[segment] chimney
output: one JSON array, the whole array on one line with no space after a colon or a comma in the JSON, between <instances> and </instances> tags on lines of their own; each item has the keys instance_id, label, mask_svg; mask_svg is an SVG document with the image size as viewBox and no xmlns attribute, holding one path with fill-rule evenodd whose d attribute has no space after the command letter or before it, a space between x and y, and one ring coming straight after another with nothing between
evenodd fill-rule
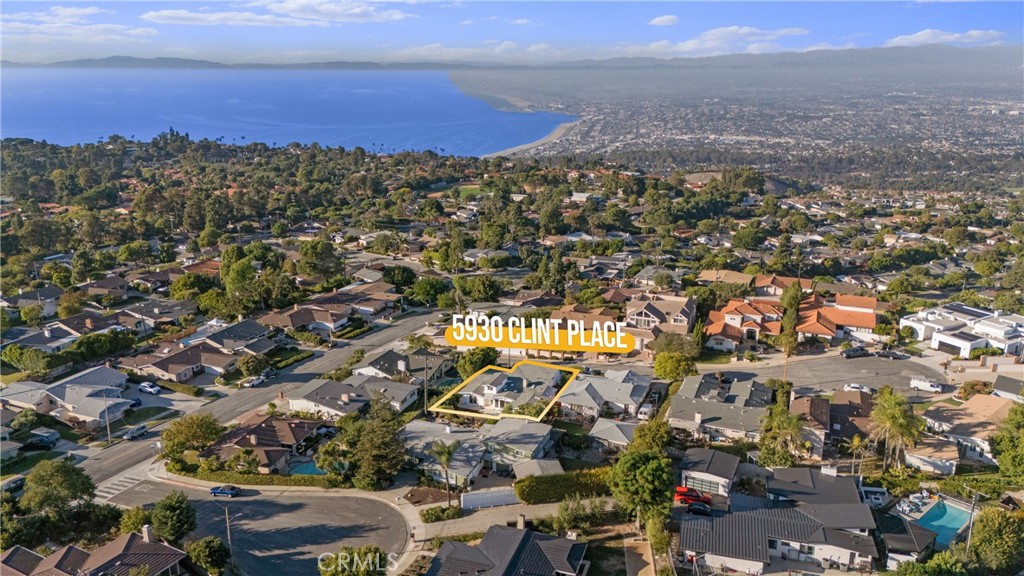
<instances>
[{"instance_id":1,"label":"chimney","mask_svg":"<svg viewBox=\"0 0 1024 576\"><path fill-rule=\"evenodd\" d=\"M446 425L445 428L445 433L447 434L451 434L451 427L448 425Z\"/></svg>"},{"instance_id":2,"label":"chimney","mask_svg":"<svg viewBox=\"0 0 1024 576\"><path fill-rule=\"evenodd\" d=\"M93 318L86 318L84 322L84 323L86 327L87 328L91 330L94 328L94 323L92 319Z\"/></svg>"},{"instance_id":3,"label":"chimney","mask_svg":"<svg viewBox=\"0 0 1024 576\"><path fill-rule=\"evenodd\" d=\"M399 372L408 372L408 368L406 360L402 359L397 361L397 367Z\"/></svg>"},{"instance_id":4,"label":"chimney","mask_svg":"<svg viewBox=\"0 0 1024 576\"><path fill-rule=\"evenodd\" d=\"M517 517L517 521L516 525L517 529L522 530L526 528L526 514L519 514Z\"/></svg>"},{"instance_id":5,"label":"chimney","mask_svg":"<svg viewBox=\"0 0 1024 576\"><path fill-rule=\"evenodd\" d=\"M346 393L342 393L340 397L341 402L346 404L350 402L350 394Z\"/></svg>"},{"instance_id":6,"label":"chimney","mask_svg":"<svg viewBox=\"0 0 1024 576\"><path fill-rule=\"evenodd\" d=\"M44 336L48 338L51 337L51 330L49 327L45 327L43 330Z\"/></svg>"},{"instance_id":7,"label":"chimney","mask_svg":"<svg viewBox=\"0 0 1024 576\"><path fill-rule=\"evenodd\" d=\"M293 304L293 310L295 311L299 310L299 306L298 303L294 303L296 304Z\"/></svg>"},{"instance_id":8,"label":"chimney","mask_svg":"<svg viewBox=\"0 0 1024 576\"><path fill-rule=\"evenodd\" d=\"M837 476L837 468L830 466L822 466L820 470L823 475L835 477Z\"/></svg>"},{"instance_id":9,"label":"chimney","mask_svg":"<svg viewBox=\"0 0 1024 576\"><path fill-rule=\"evenodd\" d=\"M694 419L694 421L698 424L702 422L702 414L699 412L695 412Z\"/></svg>"},{"instance_id":10,"label":"chimney","mask_svg":"<svg viewBox=\"0 0 1024 576\"><path fill-rule=\"evenodd\" d=\"M249 440L251 444L255 446L259 444L258 440L258 436L255 434L250 434L249 436Z\"/></svg>"},{"instance_id":11,"label":"chimney","mask_svg":"<svg viewBox=\"0 0 1024 576\"><path fill-rule=\"evenodd\" d=\"M241 322L244 320L244 316L243 314L239 314L237 317L237 322Z\"/></svg>"},{"instance_id":12,"label":"chimney","mask_svg":"<svg viewBox=\"0 0 1024 576\"><path fill-rule=\"evenodd\" d=\"M141 529L141 533L143 541L147 543L153 543L154 541L153 537L152 528L149 524L144 524Z\"/></svg>"}]
</instances>

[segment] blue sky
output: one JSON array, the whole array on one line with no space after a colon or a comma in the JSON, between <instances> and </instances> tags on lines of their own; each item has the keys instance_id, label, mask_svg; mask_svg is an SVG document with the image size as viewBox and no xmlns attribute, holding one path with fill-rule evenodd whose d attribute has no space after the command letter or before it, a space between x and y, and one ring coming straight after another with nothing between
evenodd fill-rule
<instances>
[{"instance_id":1,"label":"blue sky","mask_svg":"<svg viewBox=\"0 0 1024 576\"><path fill-rule=\"evenodd\" d=\"M59 3L5 1L1 9L3 58L24 63L116 55L184 57L229 62L302 62L344 60L401 61L483 61L530 63L629 56L696 57L735 53L754 53L941 43L962 46L1023 43L1024 3L923 1L885 2L549 2L450 1L242 0L235 2L94 2L79 0Z\"/></svg>"}]
</instances>

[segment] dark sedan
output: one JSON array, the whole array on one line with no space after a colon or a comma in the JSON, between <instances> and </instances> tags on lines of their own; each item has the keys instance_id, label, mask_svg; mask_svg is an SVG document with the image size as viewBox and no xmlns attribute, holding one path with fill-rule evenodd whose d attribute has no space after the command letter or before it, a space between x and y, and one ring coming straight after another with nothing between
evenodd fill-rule
<instances>
[{"instance_id":1,"label":"dark sedan","mask_svg":"<svg viewBox=\"0 0 1024 576\"><path fill-rule=\"evenodd\" d=\"M841 352L840 356L847 359L872 356L871 352L865 348L861 347L856 347L854 348L850 348Z\"/></svg>"},{"instance_id":2,"label":"dark sedan","mask_svg":"<svg viewBox=\"0 0 1024 576\"><path fill-rule=\"evenodd\" d=\"M708 504L701 502L693 502L687 505L687 512L690 514L705 516L712 516L712 508Z\"/></svg>"},{"instance_id":3,"label":"dark sedan","mask_svg":"<svg viewBox=\"0 0 1024 576\"><path fill-rule=\"evenodd\" d=\"M904 356L898 352L891 350L878 351L880 352L875 353L875 356L881 358L891 360L900 360L904 359Z\"/></svg>"},{"instance_id":4,"label":"dark sedan","mask_svg":"<svg viewBox=\"0 0 1024 576\"><path fill-rule=\"evenodd\" d=\"M55 439L42 436L33 436L25 441L22 445L21 449L26 451L31 450L43 450L48 451L52 449L56 446L57 442Z\"/></svg>"},{"instance_id":5,"label":"dark sedan","mask_svg":"<svg viewBox=\"0 0 1024 576\"><path fill-rule=\"evenodd\" d=\"M210 489L210 493L212 497L222 496L226 496L230 498L233 498L240 495L241 491L238 487L231 485L226 485L215 487Z\"/></svg>"}]
</instances>

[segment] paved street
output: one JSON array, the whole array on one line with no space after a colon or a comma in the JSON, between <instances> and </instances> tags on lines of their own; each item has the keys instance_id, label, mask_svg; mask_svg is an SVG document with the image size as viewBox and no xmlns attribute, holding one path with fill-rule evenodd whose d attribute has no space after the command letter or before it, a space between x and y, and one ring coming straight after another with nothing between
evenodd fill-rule
<instances>
[{"instance_id":1,"label":"paved street","mask_svg":"<svg viewBox=\"0 0 1024 576\"><path fill-rule=\"evenodd\" d=\"M247 412L264 406L275 399L280 393L286 393L317 377L340 366L358 349L364 349L369 354L401 341L404 337L422 327L427 322L436 319L435 315L419 314L400 319L388 326L379 328L362 337L328 350L316 352L316 357L283 370L260 387L232 390L227 397L202 405L188 404L187 396L176 394L162 394L149 402L159 402L160 398L174 398L174 407L189 407L191 411L201 411L211 413L222 423L228 422ZM123 442L96 453L79 465L99 484L136 465L152 458L159 452L156 443L165 424L154 428L152 433L144 440L133 442Z\"/></svg>"},{"instance_id":2,"label":"paved street","mask_svg":"<svg viewBox=\"0 0 1024 576\"><path fill-rule=\"evenodd\" d=\"M251 576L266 574L295 575L317 575L316 558L322 553L337 552L341 546L378 545L387 552L401 553L409 537L402 515L390 505L373 499L304 492L286 492L273 487L246 490L243 497L212 499L207 491L143 479L110 498L110 502L125 506L134 506L151 503L176 490L182 490L193 501L198 517L197 536L214 535L226 540L224 506L230 515L231 541L236 564L244 574Z\"/></svg>"}]
</instances>

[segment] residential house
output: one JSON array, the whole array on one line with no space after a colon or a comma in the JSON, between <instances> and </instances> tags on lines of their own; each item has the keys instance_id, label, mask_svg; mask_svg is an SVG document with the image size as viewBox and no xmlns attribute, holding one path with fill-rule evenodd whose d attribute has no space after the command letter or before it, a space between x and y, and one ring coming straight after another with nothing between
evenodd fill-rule
<instances>
[{"instance_id":1,"label":"residential house","mask_svg":"<svg viewBox=\"0 0 1024 576\"><path fill-rule=\"evenodd\" d=\"M861 495L856 477L838 475L835 468L824 467L820 468L793 467L772 469L772 477L767 480L768 497L773 500L792 501L809 504L861 504Z\"/></svg>"},{"instance_id":2,"label":"residential house","mask_svg":"<svg viewBox=\"0 0 1024 576\"><path fill-rule=\"evenodd\" d=\"M22 444L15 441L11 440L11 435L12 429L7 427L8 426L4 425L0 427L0 461L6 461L17 457Z\"/></svg>"},{"instance_id":3,"label":"residential house","mask_svg":"<svg viewBox=\"0 0 1024 576\"><path fill-rule=\"evenodd\" d=\"M89 282L80 286L80 289L86 293L89 297L98 300L102 299L111 302L118 302L124 300L127 296L127 292L129 287L128 283L124 278L114 275L102 279Z\"/></svg>"},{"instance_id":4,"label":"residential house","mask_svg":"<svg viewBox=\"0 0 1024 576\"><path fill-rule=\"evenodd\" d=\"M130 284L147 291L152 292L162 291L170 286L172 282L186 273L183 269L174 267L161 270L133 274L129 274L127 279Z\"/></svg>"},{"instance_id":5,"label":"residential house","mask_svg":"<svg viewBox=\"0 0 1024 576\"><path fill-rule=\"evenodd\" d=\"M595 422L588 434L589 437L605 448L614 451L621 451L626 449L632 441L638 422L628 422L603 418L598 418Z\"/></svg>"},{"instance_id":6,"label":"residential house","mask_svg":"<svg viewBox=\"0 0 1024 576\"><path fill-rule=\"evenodd\" d=\"M559 399L563 413L570 415L580 415L595 418L604 414L621 415L632 418L636 416L650 389L651 377L627 371L609 371L603 376L580 374L570 383Z\"/></svg>"},{"instance_id":7,"label":"residential house","mask_svg":"<svg viewBox=\"0 0 1024 576\"><path fill-rule=\"evenodd\" d=\"M521 290L511 297L503 297L498 300L500 304L519 307L536 307L559 306L564 302L564 298L556 295L552 292L548 290Z\"/></svg>"},{"instance_id":8,"label":"residential house","mask_svg":"<svg viewBox=\"0 0 1024 576\"><path fill-rule=\"evenodd\" d=\"M720 379L715 373L685 378L677 394L671 397L667 418L671 427L689 432L696 437L707 438L715 441L735 439L758 440L760 436L761 422L772 402L772 391L767 386L748 377L739 378L734 375L724 375Z\"/></svg>"},{"instance_id":9,"label":"residential house","mask_svg":"<svg viewBox=\"0 0 1024 576\"><path fill-rule=\"evenodd\" d=\"M62 379L56 383L61 384L67 384L91 386L110 387L117 388L123 390L127 388L127 375L124 373L107 366L96 366Z\"/></svg>"},{"instance_id":10,"label":"residential house","mask_svg":"<svg viewBox=\"0 0 1024 576\"><path fill-rule=\"evenodd\" d=\"M206 341L188 346L178 343L164 343L158 344L155 352L148 354L142 354L132 357L122 357L117 361L120 367L152 376L158 379L181 383L189 381L196 376L205 372L221 375L229 373L235 370L238 357L224 352Z\"/></svg>"},{"instance_id":11,"label":"residential house","mask_svg":"<svg viewBox=\"0 0 1024 576\"><path fill-rule=\"evenodd\" d=\"M539 402L548 403L553 399L562 385L563 375L570 374L555 367L540 366L535 364L518 363L511 372L492 367L470 379L459 392L459 407L464 409L478 411L488 414L500 414L506 410L514 410L523 406Z\"/></svg>"},{"instance_id":12,"label":"residential house","mask_svg":"<svg viewBox=\"0 0 1024 576\"><path fill-rule=\"evenodd\" d=\"M814 282L810 279L803 279L774 275L765 275L761 274L756 276L754 280L754 286L756 297L779 298L787 287L799 281L802 293L811 293L813 290Z\"/></svg>"},{"instance_id":13,"label":"residential house","mask_svg":"<svg viewBox=\"0 0 1024 576\"><path fill-rule=\"evenodd\" d=\"M728 496L737 472L740 460L737 456L716 450L701 448L690 448L685 451L681 464L683 471L680 485L696 489L705 493L724 496Z\"/></svg>"},{"instance_id":14,"label":"residential house","mask_svg":"<svg viewBox=\"0 0 1024 576\"><path fill-rule=\"evenodd\" d=\"M681 272L660 266L649 265L642 269L634 276L633 281L635 285L643 287L651 288L655 287L660 288L671 288L679 284L683 276ZM669 282L666 286L658 286L655 280L663 275L667 275Z\"/></svg>"},{"instance_id":15,"label":"residential house","mask_svg":"<svg viewBox=\"0 0 1024 576\"><path fill-rule=\"evenodd\" d=\"M405 354L392 350L388 350L364 361L361 365L353 369L353 374L357 374L387 379L396 380L416 381L421 382L425 377L428 383L433 383L443 378L445 373L452 368L453 364L448 357L432 353L422 347Z\"/></svg>"},{"instance_id":16,"label":"residential house","mask_svg":"<svg viewBox=\"0 0 1024 576\"><path fill-rule=\"evenodd\" d=\"M225 435L213 446L200 454L201 458L217 457L226 462L235 454L244 450L250 450L258 460L258 473L287 472L289 460L293 456L305 453L311 441L316 438L318 428L322 425L322 421L280 417L254 413Z\"/></svg>"},{"instance_id":17,"label":"residential house","mask_svg":"<svg viewBox=\"0 0 1024 576\"><path fill-rule=\"evenodd\" d=\"M746 286L752 286L755 276L730 270L702 270L696 279L697 284L705 286L721 282L721 283L738 284Z\"/></svg>"},{"instance_id":18,"label":"residential house","mask_svg":"<svg viewBox=\"0 0 1024 576\"><path fill-rule=\"evenodd\" d=\"M990 441L991 436L997 432L1000 425L1007 416L1010 409L1014 404L1012 400L992 395L977 394L958 406L941 403L937 403L928 408L923 414L928 430L941 435L955 442L959 448L961 457L992 465L997 464L992 452Z\"/></svg>"},{"instance_id":19,"label":"residential house","mask_svg":"<svg viewBox=\"0 0 1024 576\"><path fill-rule=\"evenodd\" d=\"M781 334L781 320L785 310L776 302L757 300L732 299L720 310L710 312L707 326L705 328L705 348L728 352L733 352L745 343L756 343L764 334L773 336Z\"/></svg>"},{"instance_id":20,"label":"residential house","mask_svg":"<svg viewBox=\"0 0 1024 576\"><path fill-rule=\"evenodd\" d=\"M197 333L187 341L191 344L204 343L210 344L225 354L262 354L270 351L277 345L266 338L269 329L252 319L247 319L230 325L224 326L223 324L214 322L209 323L206 330Z\"/></svg>"},{"instance_id":21,"label":"residential house","mask_svg":"<svg viewBox=\"0 0 1024 576\"><path fill-rule=\"evenodd\" d=\"M58 302L63 290L56 286L49 285L30 291L20 291L14 295L0 297L0 307L10 317L15 318L19 317L21 309L32 306L37 306L41 308L43 317L51 317L57 314Z\"/></svg>"},{"instance_id":22,"label":"residential house","mask_svg":"<svg viewBox=\"0 0 1024 576\"><path fill-rule=\"evenodd\" d=\"M510 470L518 463L544 457L553 444L551 437L552 427L546 424L518 418L501 418L495 422L480 426L479 433L480 440L487 448L485 459L492 469L499 471Z\"/></svg>"},{"instance_id":23,"label":"residential house","mask_svg":"<svg viewBox=\"0 0 1024 576\"><path fill-rule=\"evenodd\" d=\"M0 403L21 410L28 409L38 413L51 415L65 423L74 427L93 428L99 427L110 421L119 420L130 407L130 401L121 398L121 388L112 386L94 385L61 381L53 384L46 384L30 381L22 381L9 384L0 391Z\"/></svg>"},{"instance_id":24,"label":"residential house","mask_svg":"<svg viewBox=\"0 0 1024 576\"><path fill-rule=\"evenodd\" d=\"M876 518L877 528L885 545L886 553L886 570L896 570L901 563L921 561L926 558L935 550L937 533L903 518L887 514L877 514Z\"/></svg>"},{"instance_id":25,"label":"residential house","mask_svg":"<svg viewBox=\"0 0 1024 576\"><path fill-rule=\"evenodd\" d=\"M141 570L152 576L169 576L190 573L181 563L187 558L183 551L158 541L149 525L144 525L141 533L131 533L123 535L91 551L87 551L72 545L65 546L44 557L36 552L17 545L0 554L0 571L6 576L127 576Z\"/></svg>"},{"instance_id":26,"label":"residential house","mask_svg":"<svg viewBox=\"0 0 1024 576\"><path fill-rule=\"evenodd\" d=\"M960 450L956 441L943 437L923 434L912 447L907 447L904 452L906 465L929 473L946 475L951 476L955 473L960 461Z\"/></svg>"},{"instance_id":27,"label":"residential house","mask_svg":"<svg viewBox=\"0 0 1024 576\"><path fill-rule=\"evenodd\" d=\"M993 396L1009 399L1017 403L1024 403L1024 379L1020 378L1015 378L1005 374L998 374L993 383Z\"/></svg>"},{"instance_id":28,"label":"residential house","mask_svg":"<svg viewBox=\"0 0 1024 576\"><path fill-rule=\"evenodd\" d=\"M417 419L410 422L402 429L401 436L408 456L416 461L418 470L424 471L437 482L445 482L445 473L443 468L430 452L432 446L439 441L449 444L460 442L448 466L448 481L452 486L468 489L483 468L486 448L479 438L477 431L472 429L452 427L444 424Z\"/></svg>"},{"instance_id":29,"label":"residential house","mask_svg":"<svg viewBox=\"0 0 1024 576\"><path fill-rule=\"evenodd\" d=\"M533 476L546 476L563 474L565 471L557 458L540 458L542 459L530 460L518 463L513 466L514 475L516 479L521 479Z\"/></svg>"},{"instance_id":30,"label":"residential house","mask_svg":"<svg viewBox=\"0 0 1024 576\"><path fill-rule=\"evenodd\" d=\"M325 417L338 418L362 412L368 408L370 397L366 389L354 383L325 379L313 379L302 386L287 393L288 405L290 411L314 414L321 414Z\"/></svg>"},{"instance_id":31,"label":"residential house","mask_svg":"<svg viewBox=\"0 0 1024 576\"><path fill-rule=\"evenodd\" d=\"M835 444L852 441L855 436L859 437L862 441L867 441L873 429L873 424L870 419L870 415L873 408L873 398L871 394L859 391L847 391L839 390L834 393L829 405L829 420L830 424L829 435L831 442Z\"/></svg>"},{"instance_id":32,"label":"residential house","mask_svg":"<svg viewBox=\"0 0 1024 576\"><path fill-rule=\"evenodd\" d=\"M193 302L187 300L181 301L154 298L128 306L121 310L121 314L127 315L142 321L145 328L151 330L160 329L170 325L182 325L182 318L195 315L198 311L197 305Z\"/></svg>"},{"instance_id":33,"label":"residential house","mask_svg":"<svg viewBox=\"0 0 1024 576\"><path fill-rule=\"evenodd\" d=\"M585 542L556 537L524 529L495 525L489 528L479 543L474 546L461 542L451 541L444 542L432 560L425 576L490 576L513 575L548 576L581 576L591 564L584 561L587 546Z\"/></svg>"},{"instance_id":34,"label":"residential house","mask_svg":"<svg viewBox=\"0 0 1024 576\"><path fill-rule=\"evenodd\" d=\"M708 567L702 571L725 573L731 571L747 574L778 574L816 572L832 565L845 570L869 569L879 553L870 532L875 526L870 509L867 505L822 504L810 506L793 503L781 503L734 494L731 500L731 511L719 516L707 517L684 514L680 518L679 550L689 563Z\"/></svg>"},{"instance_id":35,"label":"residential house","mask_svg":"<svg viewBox=\"0 0 1024 576\"><path fill-rule=\"evenodd\" d=\"M798 416L801 422L801 436L805 447L810 446L806 453L808 457L818 460L822 460L825 446L830 443L830 404L828 399L816 397L801 396L793 398L790 402L789 414Z\"/></svg>"},{"instance_id":36,"label":"residential house","mask_svg":"<svg viewBox=\"0 0 1024 576\"><path fill-rule=\"evenodd\" d=\"M316 330L334 332L349 323L349 318L354 312L351 307L343 307L332 309L309 304L296 304L290 308L282 309L265 315L257 320L263 325L273 327L285 329L293 329Z\"/></svg>"},{"instance_id":37,"label":"residential house","mask_svg":"<svg viewBox=\"0 0 1024 576\"><path fill-rule=\"evenodd\" d=\"M626 309L624 331L633 335L636 341L635 350L646 351L649 344L655 340L660 333L667 333L687 334L692 327L696 312L696 305L692 299L682 296L651 294L641 294L628 303Z\"/></svg>"},{"instance_id":38,"label":"residential house","mask_svg":"<svg viewBox=\"0 0 1024 576\"><path fill-rule=\"evenodd\" d=\"M55 320L44 325L41 329L28 331L15 340L6 342L6 344L17 344L27 348L34 348L50 354L67 348L84 335L94 333L102 333L122 328L115 316L104 316L92 311L86 311L63 319Z\"/></svg>"},{"instance_id":39,"label":"residential house","mask_svg":"<svg viewBox=\"0 0 1024 576\"><path fill-rule=\"evenodd\" d=\"M570 320L578 322L588 329L596 323L603 325L608 322L615 322L618 317L618 313L608 308L603 307L594 309L578 304L564 306L551 312L550 319L567 321Z\"/></svg>"},{"instance_id":40,"label":"residential house","mask_svg":"<svg viewBox=\"0 0 1024 576\"><path fill-rule=\"evenodd\" d=\"M930 348L968 359L972 351L985 348L996 348L1009 355L1018 356L1024 354L1024 316L968 306L958 302L954 302L923 310L900 319L899 328L910 327L914 332L914 339L929 341Z\"/></svg>"}]
</instances>

